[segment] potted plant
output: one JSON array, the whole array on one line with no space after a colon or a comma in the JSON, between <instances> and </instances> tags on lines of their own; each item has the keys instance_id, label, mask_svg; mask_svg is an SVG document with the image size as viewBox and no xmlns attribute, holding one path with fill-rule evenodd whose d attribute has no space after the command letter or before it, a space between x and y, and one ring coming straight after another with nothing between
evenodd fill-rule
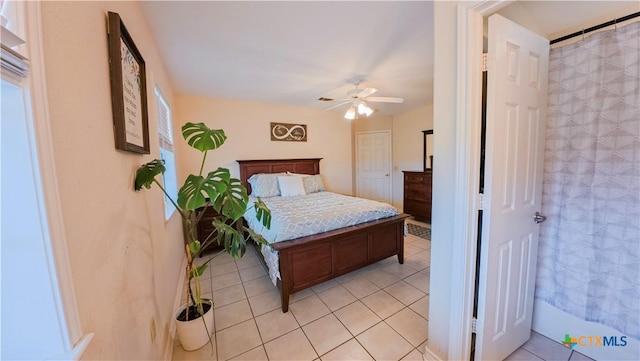
<instances>
[{"instance_id":1,"label":"potted plant","mask_svg":"<svg viewBox=\"0 0 640 361\"><path fill-rule=\"evenodd\" d=\"M178 192L177 200L173 200L156 177L165 171L164 161L157 159L142 165L136 171L134 189L138 191L144 188L149 189L154 183L158 186L180 214L185 228L185 242L187 293L186 302L177 315L177 332L184 349L191 350L199 348L211 341L211 332L213 328L213 301L202 298L199 279L213 257L199 266L195 265L194 261L208 245L214 242L224 246L224 251L236 258L242 257L246 250L246 242L250 239L261 245L267 244L264 238L247 227L237 229L236 224L250 206L256 208L256 217L266 228L270 227L271 215L266 205L258 198L254 204L250 205L246 188L242 185L239 179L232 178L228 169L220 167L204 176L203 172L208 152L222 146L227 138L222 129L211 129L202 123L186 123L182 128L182 134L189 146L203 153L199 174L189 174ZM198 239L197 225L204 212L196 212L197 209L209 204L221 216L213 221L214 231L202 239Z\"/></svg>"}]
</instances>

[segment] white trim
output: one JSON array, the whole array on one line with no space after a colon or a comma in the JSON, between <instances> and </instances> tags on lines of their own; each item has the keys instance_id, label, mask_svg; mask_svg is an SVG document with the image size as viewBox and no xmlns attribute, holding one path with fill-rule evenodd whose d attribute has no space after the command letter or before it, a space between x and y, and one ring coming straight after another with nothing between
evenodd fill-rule
<instances>
[{"instance_id":1,"label":"white trim","mask_svg":"<svg viewBox=\"0 0 640 361\"><path fill-rule=\"evenodd\" d=\"M459 215L454 218L454 234L452 248L461 252L454 252L451 276L451 327L449 331L449 343L448 358L457 360L468 359L471 347L472 317L475 281L476 248L478 216L477 194L479 186L479 171L481 124L481 93L476 93L476 88L481 90L482 68L482 33L483 21L482 16L462 5L457 10L457 51L456 134L456 145L457 153L455 163L456 181L454 203L454 214Z\"/></svg>"},{"instance_id":2,"label":"white trim","mask_svg":"<svg viewBox=\"0 0 640 361\"><path fill-rule=\"evenodd\" d=\"M462 3L461 6L465 7L482 16L487 16L494 13L507 6L520 0L479 0L472 2L466 3Z\"/></svg>"},{"instance_id":3,"label":"white trim","mask_svg":"<svg viewBox=\"0 0 640 361\"><path fill-rule=\"evenodd\" d=\"M488 15L513 2L513 0L499 1L482 0L473 2L459 2L457 11L456 60L457 74L456 95L456 115L455 124L456 134L455 177L456 181L453 199L455 219L453 232L452 249L461 250L453 253L451 265L451 306L447 358L451 360L468 360L470 355L476 255L478 198L481 121L483 26L483 16ZM427 342L423 358L427 361L427 354L434 359L438 358L437 354L430 350Z\"/></svg>"},{"instance_id":4,"label":"white trim","mask_svg":"<svg viewBox=\"0 0 640 361\"><path fill-rule=\"evenodd\" d=\"M170 320L168 336L168 340L165 340L165 345L164 360L168 361L172 360L172 354L173 350L176 331L176 323L174 317L177 311L182 303L182 297L184 294L182 291L185 286L185 277L184 275L179 278L176 295L175 297L171 315ZM182 270L186 269L187 263L186 257L185 257L182 264L181 268Z\"/></svg>"},{"instance_id":5,"label":"white trim","mask_svg":"<svg viewBox=\"0 0 640 361\"><path fill-rule=\"evenodd\" d=\"M92 340L94 336L94 333L86 334L76 343L71 351L63 357L59 359L76 360L80 360L83 354L86 350Z\"/></svg>"},{"instance_id":6,"label":"white trim","mask_svg":"<svg viewBox=\"0 0 640 361\"><path fill-rule=\"evenodd\" d=\"M387 134L389 142L388 143L389 148L388 151L389 159L387 172L389 180L389 188L387 196L390 204L393 202L393 182L392 171L393 155L392 151L393 147L392 142L392 130L372 130L370 131L357 131L355 134L355 145L356 143L355 152L356 172L355 176L356 184L356 196L359 196L360 192L359 185L359 167L358 136L364 134L372 134L383 133Z\"/></svg>"},{"instance_id":7,"label":"white trim","mask_svg":"<svg viewBox=\"0 0 640 361\"><path fill-rule=\"evenodd\" d=\"M43 32L41 21L41 10L39 2L25 2L25 23L27 31L27 47L31 65L29 83L26 87L29 92L31 103L31 112L34 140L36 145L37 157L36 163L39 168L35 178L42 190L40 197L43 201L44 207L40 209L42 219L46 219L48 224L43 224L48 230L45 245L48 257L52 284L57 299L61 333L65 339L66 347L69 355L74 355L74 359L79 359L94 335L83 335L77 307L73 280L67 250L66 234L63 220L55 162L47 93L42 36Z\"/></svg>"},{"instance_id":8,"label":"white trim","mask_svg":"<svg viewBox=\"0 0 640 361\"><path fill-rule=\"evenodd\" d=\"M443 361L437 354L433 352L427 347L425 347L425 351L422 356L422 359L425 361Z\"/></svg>"}]
</instances>

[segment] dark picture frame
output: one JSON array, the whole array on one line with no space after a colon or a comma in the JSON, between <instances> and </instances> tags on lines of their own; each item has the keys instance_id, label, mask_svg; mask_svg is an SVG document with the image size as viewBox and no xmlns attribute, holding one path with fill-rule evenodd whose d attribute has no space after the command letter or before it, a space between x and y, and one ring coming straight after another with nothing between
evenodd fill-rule
<instances>
[{"instance_id":1,"label":"dark picture frame","mask_svg":"<svg viewBox=\"0 0 640 361\"><path fill-rule=\"evenodd\" d=\"M270 127L271 141L284 141L303 142L307 141L307 124L295 124L275 122L271 122Z\"/></svg>"},{"instance_id":2,"label":"dark picture frame","mask_svg":"<svg viewBox=\"0 0 640 361\"><path fill-rule=\"evenodd\" d=\"M120 17L118 13L108 12L108 47L110 70L111 95L115 144L116 149L143 154L150 154L147 101L146 72L145 62Z\"/></svg>"},{"instance_id":3,"label":"dark picture frame","mask_svg":"<svg viewBox=\"0 0 640 361\"><path fill-rule=\"evenodd\" d=\"M423 135L423 170L432 170L433 168L433 156L432 154L428 154L428 142L429 138L433 139L431 138L433 137L428 137L433 135L433 129L429 129L431 130L424 130L422 131Z\"/></svg>"}]
</instances>

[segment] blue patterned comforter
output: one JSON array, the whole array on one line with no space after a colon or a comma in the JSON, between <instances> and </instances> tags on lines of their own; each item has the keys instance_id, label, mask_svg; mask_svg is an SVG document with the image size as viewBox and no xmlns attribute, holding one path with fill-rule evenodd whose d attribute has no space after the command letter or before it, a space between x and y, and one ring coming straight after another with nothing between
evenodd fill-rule
<instances>
[{"instance_id":1,"label":"blue patterned comforter","mask_svg":"<svg viewBox=\"0 0 640 361\"><path fill-rule=\"evenodd\" d=\"M400 214L396 208L386 203L329 192L318 192L300 196L262 198L263 202L268 206L272 214L272 220L270 229L266 229L255 217L255 211L252 206L244 216L249 227L261 235L270 243L294 239L393 216ZM275 283L279 276L277 252L270 247L263 247L263 254L269 266L271 279ZM250 205L254 202L254 198L250 197Z\"/></svg>"}]
</instances>

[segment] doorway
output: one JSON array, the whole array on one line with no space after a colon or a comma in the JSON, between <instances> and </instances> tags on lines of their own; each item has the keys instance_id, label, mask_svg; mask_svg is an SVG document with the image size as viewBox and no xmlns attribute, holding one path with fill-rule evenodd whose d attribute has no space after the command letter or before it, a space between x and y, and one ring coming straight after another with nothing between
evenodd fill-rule
<instances>
[{"instance_id":1,"label":"doorway","mask_svg":"<svg viewBox=\"0 0 640 361\"><path fill-rule=\"evenodd\" d=\"M437 89L434 95L434 131L440 135L434 145L434 152L439 156L438 164L447 164L434 175L433 205L438 211L433 213L433 239L447 239L447 242L436 242L432 243L431 288L441 292L431 292L429 321L430 335L425 354L428 359L469 359L471 347L477 242L478 238L478 210L482 209L482 200L479 194L479 184L481 124L483 30L483 17L495 12L506 4L486 1L472 4L451 4L444 2L436 2L435 32L436 44L434 49L436 54L434 66L438 69L435 75L434 85ZM451 84L452 77L457 79L456 84Z\"/></svg>"},{"instance_id":2,"label":"doorway","mask_svg":"<svg viewBox=\"0 0 640 361\"><path fill-rule=\"evenodd\" d=\"M356 196L358 197L370 199L387 203L391 203L391 130L380 131L360 132L356 133Z\"/></svg>"}]
</instances>

